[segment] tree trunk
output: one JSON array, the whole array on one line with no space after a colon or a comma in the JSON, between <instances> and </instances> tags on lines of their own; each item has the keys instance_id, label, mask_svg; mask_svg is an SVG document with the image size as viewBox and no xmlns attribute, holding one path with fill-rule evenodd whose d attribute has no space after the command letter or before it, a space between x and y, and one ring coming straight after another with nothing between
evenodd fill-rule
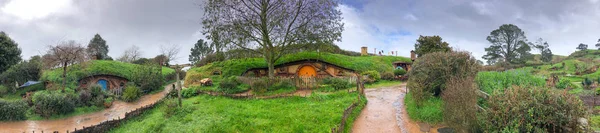
<instances>
[{"instance_id":1,"label":"tree trunk","mask_svg":"<svg viewBox=\"0 0 600 133\"><path fill-rule=\"evenodd\" d=\"M270 79L274 78L275 74L274 76L274 61L268 60L267 64L268 62L268 76Z\"/></svg>"},{"instance_id":2,"label":"tree trunk","mask_svg":"<svg viewBox=\"0 0 600 133\"><path fill-rule=\"evenodd\" d=\"M177 88L176 86L178 93L178 97L179 107L182 107L182 103L181 90L182 89L181 86L179 79L179 68L177 64L176 69L176 82L177 86L176 84Z\"/></svg>"},{"instance_id":3,"label":"tree trunk","mask_svg":"<svg viewBox=\"0 0 600 133\"><path fill-rule=\"evenodd\" d=\"M64 91L66 87L66 75L67 69L67 65L66 61L63 65L63 74L62 75L63 79L62 86L62 90Z\"/></svg>"}]
</instances>

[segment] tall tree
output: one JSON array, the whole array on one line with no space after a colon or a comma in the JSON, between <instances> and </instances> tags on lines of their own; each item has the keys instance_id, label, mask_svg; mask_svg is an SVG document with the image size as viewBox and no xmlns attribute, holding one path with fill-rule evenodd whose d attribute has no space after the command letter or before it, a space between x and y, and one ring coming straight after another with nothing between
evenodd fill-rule
<instances>
[{"instance_id":1,"label":"tall tree","mask_svg":"<svg viewBox=\"0 0 600 133\"><path fill-rule=\"evenodd\" d=\"M66 86L66 80L67 68L68 66L73 64L85 62L86 58L85 48L81 46L82 45L74 41L67 41L55 46L50 46L50 48L46 54L42 57L44 66L48 68L62 67L63 69L62 77L63 79L63 84L62 82L63 89L63 91Z\"/></svg>"},{"instance_id":2,"label":"tall tree","mask_svg":"<svg viewBox=\"0 0 600 133\"><path fill-rule=\"evenodd\" d=\"M500 25L499 29L493 30L487 38L487 39L492 45L484 50L488 53L482 57L485 59L490 60L499 61L508 63L517 64L524 63L528 59L532 58L530 51L531 49L527 42L525 34L520 28L515 25L511 24L505 24L501 26Z\"/></svg>"},{"instance_id":3,"label":"tall tree","mask_svg":"<svg viewBox=\"0 0 600 133\"><path fill-rule=\"evenodd\" d=\"M580 43L576 49L580 50L581 51L587 50L588 49L588 45L586 44Z\"/></svg>"},{"instance_id":4,"label":"tall tree","mask_svg":"<svg viewBox=\"0 0 600 133\"><path fill-rule=\"evenodd\" d=\"M13 65L18 64L21 60L21 50L18 46L18 44L9 37L5 32L1 31L0 32L0 73L4 72L5 71Z\"/></svg>"},{"instance_id":5,"label":"tall tree","mask_svg":"<svg viewBox=\"0 0 600 133\"><path fill-rule=\"evenodd\" d=\"M167 61L162 64L168 66L170 61L174 61L178 59L178 53L180 52L180 48L179 45L173 44L175 45L171 45L165 46L167 45L161 45L160 49L161 51L161 55L165 56L166 60L163 61Z\"/></svg>"},{"instance_id":6,"label":"tall tree","mask_svg":"<svg viewBox=\"0 0 600 133\"><path fill-rule=\"evenodd\" d=\"M213 46L209 45L210 44L206 42L202 39L199 39L192 49L191 48L191 53L189 56L189 61L193 64L195 64L207 55L213 53Z\"/></svg>"},{"instance_id":7,"label":"tall tree","mask_svg":"<svg viewBox=\"0 0 600 133\"><path fill-rule=\"evenodd\" d=\"M140 48L134 45L133 46L124 51L124 53L117 59L118 61L131 63L141 58L142 51L141 53Z\"/></svg>"},{"instance_id":8,"label":"tall tree","mask_svg":"<svg viewBox=\"0 0 600 133\"><path fill-rule=\"evenodd\" d=\"M428 53L437 52L446 52L451 51L451 48L447 42L442 41L442 39L440 36L434 35L436 36L420 36L415 44L415 52L419 57Z\"/></svg>"},{"instance_id":9,"label":"tall tree","mask_svg":"<svg viewBox=\"0 0 600 133\"><path fill-rule=\"evenodd\" d=\"M0 75L0 79L1 83L6 84L13 84L16 82L20 83L24 83L28 81L35 81L39 80L41 67L42 67L41 61L41 57L37 55L32 57L31 56L31 60L23 61L17 64L12 66ZM16 88L12 87L9 88L13 88L14 92Z\"/></svg>"},{"instance_id":10,"label":"tall tree","mask_svg":"<svg viewBox=\"0 0 600 133\"><path fill-rule=\"evenodd\" d=\"M536 42L536 44L531 44L541 53L541 57L540 59L544 62L551 62L553 57L552 51L549 48L549 44L541 38L539 38Z\"/></svg>"},{"instance_id":11,"label":"tall tree","mask_svg":"<svg viewBox=\"0 0 600 133\"><path fill-rule=\"evenodd\" d=\"M225 42L230 43L238 47L261 54L268 64L268 73L269 77L274 77L274 63L281 57L289 52L291 48L287 46L294 44L307 44L323 42L332 42L341 39L341 34L343 27L341 12L338 7L339 3L337 0L209 0L205 5L205 15L203 20L204 32L211 39L218 35L220 42Z\"/></svg>"},{"instance_id":12,"label":"tall tree","mask_svg":"<svg viewBox=\"0 0 600 133\"><path fill-rule=\"evenodd\" d=\"M107 54L108 54L109 50L108 48L109 48L107 44L106 46L106 42L99 34L95 34L94 38L90 40L89 44L87 46L87 52L91 58L94 58L100 60L108 59L109 58Z\"/></svg>"}]
</instances>

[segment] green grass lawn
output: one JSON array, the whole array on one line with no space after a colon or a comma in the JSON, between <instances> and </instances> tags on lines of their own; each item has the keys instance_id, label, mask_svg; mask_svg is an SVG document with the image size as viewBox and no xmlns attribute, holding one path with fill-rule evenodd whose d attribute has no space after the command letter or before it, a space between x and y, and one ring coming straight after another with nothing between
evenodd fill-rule
<instances>
[{"instance_id":1,"label":"green grass lawn","mask_svg":"<svg viewBox=\"0 0 600 133\"><path fill-rule=\"evenodd\" d=\"M411 93L408 93L405 97L404 101L407 112L411 120L428 123L431 124L437 124L443 122L443 102L441 98L439 98L435 97L427 100L422 103L422 106L418 107L411 95Z\"/></svg>"},{"instance_id":2,"label":"green grass lawn","mask_svg":"<svg viewBox=\"0 0 600 133\"><path fill-rule=\"evenodd\" d=\"M392 81L386 80L382 80L375 83L371 84L365 84L365 88L367 89L383 87L387 87L396 86L402 84L402 82L400 81Z\"/></svg>"},{"instance_id":3,"label":"green grass lawn","mask_svg":"<svg viewBox=\"0 0 600 133\"><path fill-rule=\"evenodd\" d=\"M328 132L340 122L344 109L351 105L352 102L356 100L358 93L339 92L334 94L326 95L316 94L307 98L295 97L272 99L265 99L241 100L203 95L190 98L183 101L184 108L179 110L170 117L166 117L163 110L167 106L162 104L140 116L129 120L119 127L115 128L110 132L219 132L324 132ZM360 112L360 110L367 102L363 100L357 110L352 113L351 119L356 118ZM351 127L353 120L350 120L346 127L346 132Z\"/></svg>"}]
</instances>

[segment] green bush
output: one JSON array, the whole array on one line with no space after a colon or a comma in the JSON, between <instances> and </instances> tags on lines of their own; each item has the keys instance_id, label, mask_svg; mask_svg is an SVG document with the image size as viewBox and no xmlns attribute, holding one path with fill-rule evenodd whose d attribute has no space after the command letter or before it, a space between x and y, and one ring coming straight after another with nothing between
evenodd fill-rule
<instances>
[{"instance_id":1,"label":"green bush","mask_svg":"<svg viewBox=\"0 0 600 133\"><path fill-rule=\"evenodd\" d=\"M331 87L332 87L336 90L340 90L345 89L352 87L352 83L347 80L340 78L332 78L331 81L331 85L330 83Z\"/></svg>"},{"instance_id":2,"label":"green bush","mask_svg":"<svg viewBox=\"0 0 600 133\"><path fill-rule=\"evenodd\" d=\"M26 102L21 100L13 101L8 101L6 100L0 99L0 121L4 121L19 120L25 120L26 118L26 114L28 107Z\"/></svg>"},{"instance_id":3,"label":"green bush","mask_svg":"<svg viewBox=\"0 0 600 133\"><path fill-rule=\"evenodd\" d=\"M124 101L129 102L131 102L137 100L141 95L142 94L140 89L137 87L133 85L128 85L124 90L122 95L121 97Z\"/></svg>"},{"instance_id":4,"label":"green bush","mask_svg":"<svg viewBox=\"0 0 600 133\"><path fill-rule=\"evenodd\" d=\"M99 107L102 107L104 103L105 99L104 96L95 96L97 97L93 97L90 103L91 103L91 105Z\"/></svg>"},{"instance_id":5,"label":"green bush","mask_svg":"<svg viewBox=\"0 0 600 133\"><path fill-rule=\"evenodd\" d=\"M178 105L178 100L175 98L169 98L165 100L164 103L166 106L163 108L162 109L163 112L165 117L167 117L167 118L171 116L176 113L177 108L179 108Z\"/></svg>"},{"instance_id":6,"label":"green bush","mask_svg":"<svg viewBox=\"0 0 600 133\"><path fill-rule=\"evenodd\" d=\"M193 88L182 89L181 94L183 98L189 98L195 96L199 95L198 94L198 92L196 88L197 87L191 87Z\"/></svg>"},{"instance_id":7,"label":"green bush","mask_svg":"<svg viewBox=\"0 0 600 133\"><path fill-rule=\"evenodd\" d=\"M502 93L495 94L491 96L487 103L488 107L481 115L480 126L484 131L495 132L505 132L509 131L528 132L585 132L589 125L583 125L578 119L588 117L586 108L579 98L573 95L564 93L564 91L533 87L529 88L516 86L506 90ZM569 128L573 130L567 131L563 129Z\"/></svg>"},{"instance_id":8,"label":"green bush","mask_svg":"<svg viewBox=\"0 0 600 133\"><path fill-rule=\"evenodd\" d=\"M61 93L57 91L42 91L35 93L32 98L32 101L34 105L35 112L46 118L57 114L66 114L74 111L76 105L75 104L75 97L72 96L65 93Z\"/></svg>"},{"instance_id":9,"label":"green bush","mask_svg":"<svg viewBox=\"0 0 600 133\"><path fill-rule=\"evenodd\" d=\"M225 93L236 93L241 91L242 89L239 88L240 82L237 78L236 76L231 76L231 77L223 79L219 84L219 88L218 86L217 90Z\"/></svg>"},{"instance_id":10,"label":"green bush","mask_svg":"<svg viewBox=\"0 0 600 133\"><path fill-rule=\"evenodd\" d=\"M385 72L381 74L381 79L388 80L394 80L394 76L395 77L393 73L391 72Z\"/></svg>"},{"instance_id":11,"label":"green bush","mask_svg":"<svg viewBox=\"0 0 600 133\"><path fill-rule=\"evenodd\" d=\"M268 91L272 91L282 89L286 89L295 88L294 84L291 80L287 80L283 79L284 80L279 80L277 81L268 88Z\"/></svg>"},{"instance_id":12,"label":"green bush","mask_svg":"<svg viewBox=\"0 0 600 133\"><path fill-rule=\"evenodd\" d=\"M569 79L563 78L564 79L560 79L558 83L554 86L558 89L562 89L573 88L575 87L573 86L571 81Z\"/></svg>"},{"instance_id":13,"label":"green bush","mask_svg":"<svg viewBox=\"0 0 600 133\"><path fill-rule=\"evenodd\" d=\"M481 66L478 64L476 59L467 52L435 52L424 55L414 62L411 70L407 75L411 77L408 80L407 87L411 89L413 97L418 104L431 96L439 96L445 89L447 80L451 77L461 78L474 77L476 76Z\"/></svg>"},{"instance_id":14,"label":"green bush","mask_svg":"<svg viewBox=\"0 0 600 133\"><path fill-rule=\"evenodd\" d=\"M251 87L253 90L253 92L260 94L267 92L269 87L268 88L268 84L266 80L267 79L261 79L257 80L253 82L252 81Z\"/></svg>"},{"instance_id":15,"label":"green bush","mask_svg":"<svg viewBox=\"0 0 600 133\"><path fill-rule=\"evenodd\" d=\"M106 98L104 100L104 104L109 104L113 102L115 100L111 97Z\"/></svg>"},{"instance_id":16,"label":"green bush","mask_svg":"<svg viewBox=\"0 0 600 133\"><path fill-rule=\"evenodd\" d=\"M399 76L404 75L408 72L404 69L396 69L393 71L394 75Z\"/></svg>"},{"instance_id":17,"label":"green bush","mask_svg":"<svg viewBox=\"0 0 600 133\"><path fill-rule=\"evenodd\" d=\"M0 85L0 95L2 95L7 94L8 90L8 88L2 85Z\"/></svg>"},{"instance_id":18,"label":"green bush","mask_svg":"<svg viewBox=\"0 0 600 133\"><path fill-rule=\"evenodd\" d=\"M381 79L381 75L379 74L380 73L374 70L369 70L371 71L368 71L361 73L361 75L366 76L369 78L364 80L368 81L366 82L369 83L373 83L379 81Z\"/></svg>"},{"instance_id":19,"label":"green bush","mask_svg":"<svg viewBox=\"0 0 600 133\"><path fill-rule=\"evenodd\" d=\"M91 91L86 90L83 90L79 91L79 102L81 105L88 106L93 105L92 101L93 97L91 93L89 92Z\"/></svg>"},{"instance_id":20,"label":"green bush","mask_svg":"<svg viewBox=\"0 0 600 133\"><path fill-rule=\"evenodd\" d=\"M480 90L490 94L496 91L499 92L503 92L504 89L514 86L514 85L519 86L536 86L541 87L546 85L545 79L534 75L529 72L522 70L512 70L514 71L495 72L489 71L491 72L479 72L475 80Z\"/></svg>"},{"instance_id":21,"label":"green bush","mask_svg":"<svg viewBox=\"0 0 600 133\"><path fill-rule=\"evenodd\" d=\"M597 116L592 116L590 119L590 126L593 128L600 128L600 115L595 115ZM597 130L599 129L594 129Z\"/></svg>"},{"instance_id":22,"label":"green bush","mask_svg":"<svg viewBox=\"0 0 600 133\"><path fill-rule=\"evenodd\" d=\"M589 89L593 83L593 79L592 81L591 79L587 77L585 78L584 79L581 83L582 85L585 89Z\"/></svg>"},{"instance_id":23,"label":"green bush","mask_svg":"<svg viewBox=\"0 0 600 133\"><path fill-rule=\"evenodd\" d=\"M478 100L477 89L473 79L475 77L468 77L466 78L450 78L447 82L446 90L442 94L442 99L444 102L444 123L453 128L460 133L475 132L477 124L477 119L476 115L472 115L477 113L477 104Z\"/></svg>"}]
</instances>

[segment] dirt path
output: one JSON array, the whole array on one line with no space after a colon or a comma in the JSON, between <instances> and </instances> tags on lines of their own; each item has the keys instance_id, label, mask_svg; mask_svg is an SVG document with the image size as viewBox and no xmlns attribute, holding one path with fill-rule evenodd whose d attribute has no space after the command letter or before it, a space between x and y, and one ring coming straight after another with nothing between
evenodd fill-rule
<instances>
[{"instance_id":1,"label":"dirt path","mask_svg":"<svg viewBox=\"0 0 600 133\"><path fill-rule=\"evenodd\" d=\"M357 120L354 123L352 130L352 132L361 133L419 133L421 132L417 123L412 121L408 119L408 114L407 114L403 104L406 90L405 84L389 87L372 88L365 90L366 96L368 100L368 103L361 113ZM432 133L436 133L435 129L431 129Z\"/></svg>"},{"instance_id":2,"label":"dirt path","mask_svg":"<svg viewBox=\"0 0 600 133\"><path fill-rule=\"evenodd\" d=\"M59 132L74 131L75 128L81 129L85 126L91 126L105 121L124 117L125 113L150 104L154 103L159 100L171 89L171 85L166 85L164 91L158 93L146 95L142 96L138 101L130 103L119 101L115 101L111 107L102 111L93 113L80 115L62 119L54 120L46 120L32 121L32 120L12 122L0 122L0 133L8 132L12 133L21 132L52 132L57 131Z\"/></svg>"}]
</instances>

